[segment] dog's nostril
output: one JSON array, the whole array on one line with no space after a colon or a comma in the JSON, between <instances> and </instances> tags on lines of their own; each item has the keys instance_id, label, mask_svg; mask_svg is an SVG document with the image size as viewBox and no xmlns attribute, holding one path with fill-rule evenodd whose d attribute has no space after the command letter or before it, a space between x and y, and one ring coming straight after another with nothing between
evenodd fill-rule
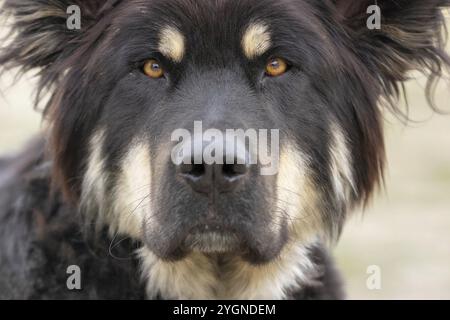
<instances>
[{"instance_id":1,"label":"dog's nostril","mask_svg":"<svg viewBox=\"0 0 450 320\"><path fill-rule=\"evenodd\" d=\"M208 194L217 189L220 192L229 192L234 190L238 186L240 182L245 181L245 177L249 171L249 166L242 164L224 164L226 165L218 164L211 165L201 164L184 164L179 167L178 171L180 175L192 188L196 192Z\"/></svg>"},{"instance_id":2,"label":"dog's nostril","mask_svg":"<svg viewBox=\"0 0 450 320\"><path fill-rule=\"evenodd\" d=\"M223 175L226 177L234 177L246 174L248 169L247 165L241 164L227 164L223 166L222 171Z\"/></svg>"},{"instance_id":3,"label":"dog's nostril","mask_svg":"<svg viewBox=\"0 0 450 320\"><path fill-rule=\"evenodd\" d=\"M201 164L193 164L195 165L189 164L181 164L179 168L179 172L184 175L189 175L196 178L200 177L205 174L205 165Z\"/></svg>"},{"instance_id":4,"label":"dog's nostril","mask_svg":"<svg viewBox=\"0 0 450 320\"><path fill-rule=\"evenodd\" d=\"M189 174L192 170L193 166L189 164L181 164L179 167L179 172L182 174Z\"/></svg>"},{"instance_id":5,"label":"dog's nostril","mask_svg":"<svg viewBox=\"0 0 450 320\"><path fill-rule=\"evenodd\" d=\"M192 169L190 173L192 176L199 177L205 174L205 165L201 164L194 164L196 165L192 165Z\"/></svg>"}]
</instances>

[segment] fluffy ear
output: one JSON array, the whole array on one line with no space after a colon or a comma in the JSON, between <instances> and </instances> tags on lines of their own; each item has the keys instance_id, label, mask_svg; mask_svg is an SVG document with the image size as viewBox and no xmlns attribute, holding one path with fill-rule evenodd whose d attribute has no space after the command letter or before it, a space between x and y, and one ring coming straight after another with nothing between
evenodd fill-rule
<instances>
[{"instance_id":1,"label":"fluffy ear","mask_svg":"<svg viewBox=\"0 0 450 320\"><path fill-rule=\"evenodd\" d=\"M53 66L59 63L72 54L80 45L91 27L101 20L102 16L118 3L118 0L103 1L99 0L4 0L0 11L2 19L8 22L9 34L1 41L0 62L0 68L4 70L9 68L20 67L22 72L37 68L40 70L41 82L40 90L54 83L61 71ZM67 21L73 12L67 9L74 5L78 6L81 20L81 29L73 29L68 27Z\"/></svg>"},{"instance_id":2,"label":"fluffy ear","mask_svg":"<svg viewBox=\"0 0 450 320\"><path fill-rule=\"evenodd\" d=\"M373 74L380 78L384 92L387 97L397 97L400 91L398 82L406 80L408 71L418 70L429 76L427 93L431 103L432 89L437 79L441 77L444 69L450 65L450 59L444 48L446 34L445 21L442 9L450 8L450 0L394 0L333 0L339 23L343 25L352 40L358 55ZM381 29L372 29L368 27L367 21L374 12L368 12L368 8L375 4L379 7L381 15Z\"/></svg>"}]
</instances>

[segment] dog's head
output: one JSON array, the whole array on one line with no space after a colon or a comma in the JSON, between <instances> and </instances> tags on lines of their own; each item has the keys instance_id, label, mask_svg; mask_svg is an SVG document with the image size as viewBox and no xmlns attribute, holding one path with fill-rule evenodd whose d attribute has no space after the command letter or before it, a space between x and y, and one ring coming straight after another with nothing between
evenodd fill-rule
<instances>
[{"instance_id":1,"label":"dog's head","mask_svg":"<svg viewBox=\"0 0 450 320\"><path fill-rule=\"evenodd\" d=\"M24 70L41 68L41 89L52 92L46 111L51 124L51 153L54 160L55 178L68 197L80 203L84 214L95 219L99 226L108 225L112 230L142 240L158 257L167 260L181 259L192 251L232 253L252 263L262 263L275 259L288 242L337 237L349 209L367 201L382 177L384 154L380 100L392 106L400 91L398 85L411 70L429 71L432 80L440 76L442 66L450 61L441 48L443 18L440 8L450 4L448 0L377 1L381 12L381 29L368 28L367 22L377 11L366 11L373 1L327 0L263 0L221 1L175 0L73 1L81 10L81 30L67 30L67 18L78 11L65 12L72 3L64 0L51 1L7 0L4 9L13 15L16 37L2 52L0 63L5 66L21 65ZM210 149L214 162L204 159ZM226 135L232 128L237 136Z\"/></svg>"}]
</instances>

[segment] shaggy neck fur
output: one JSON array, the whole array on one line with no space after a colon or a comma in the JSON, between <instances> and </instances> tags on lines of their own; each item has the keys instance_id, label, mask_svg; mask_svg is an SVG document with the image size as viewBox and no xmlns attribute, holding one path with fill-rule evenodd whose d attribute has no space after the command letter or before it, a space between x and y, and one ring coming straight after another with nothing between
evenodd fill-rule
<instances>
[{"instance_id":1,"label":"shaggy neck fur","mask_svg":"<svg viewBox=\"0 0 450 320\"><path fill-rule=\"evenodd\" d=\"M142 260L142 271L147 283L147 295L150 300L159 297L165 299L187 299L191 300L216 299L232 299L247 300L254 299L271 300L286 299L289 293L293 290L299 289L304 285L310 284L317 275L317 268L311 260L306 247L292 245L285 249L278 259L266 265L253 266L236 257L217 256L198 253L193 253L187 258L178 262L163 262L147 249L143 248L138 252Z\"/></svg>"}]
</instances>

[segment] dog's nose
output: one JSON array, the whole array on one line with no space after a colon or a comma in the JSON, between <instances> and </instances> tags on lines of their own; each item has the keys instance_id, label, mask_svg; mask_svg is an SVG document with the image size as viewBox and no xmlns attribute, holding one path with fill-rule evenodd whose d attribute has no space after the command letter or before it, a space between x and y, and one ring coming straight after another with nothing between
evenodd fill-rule
<instances>
[{"instance_id":1,"label":"dog's nose","mask_svg":"<svg viewBox=\"0 0 450 320\"><path fill-rule=\"evenodd\" d=\"M192 188L196 192L208 194L215 190L221 193L230 192L236 189L239 184L243 182L248 175L250 170L249 164L250 162L249 155L244 145L238 142L230 148L229 141L225 141L224 146L227 145L231 151L224 150L222 159L216 161L214 156L213 159L205 159L204 150L208 147L204 145L203 141L194 141L197 147L193 151L192 156L184 160L181 164L177 166L177 174L183 178Z\"/></svg>"},{"instance_id":2,"label":"dog's nose","mask_svg":"<svg viewBox=\"0 0 450 320\"><path fill-rule=\"evenodd\" d=\"M227 164L224 159L224 164L217 163L213 164L207 164L203 162L200 164L182 164L178 166L178 173L192 188L196 192L209 194L215 190L221 193L230 192L234 190L245 178L249 171L248 165L239 163L246 163L239 159L235 159L235 162L231 164Z\"/></svg>"}]
</instances>

